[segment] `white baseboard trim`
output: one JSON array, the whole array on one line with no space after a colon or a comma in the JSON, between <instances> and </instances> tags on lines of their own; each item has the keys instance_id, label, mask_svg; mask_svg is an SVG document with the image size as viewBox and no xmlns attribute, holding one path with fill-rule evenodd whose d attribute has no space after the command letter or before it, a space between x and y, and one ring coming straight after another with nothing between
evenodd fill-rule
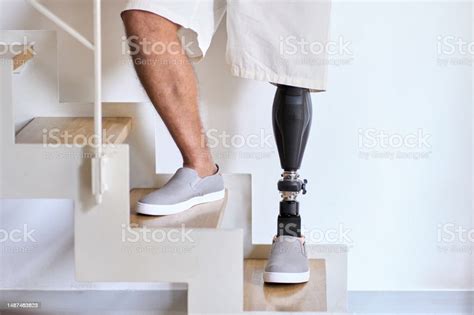
<instances>
[{"instance_id":1,"label":"white baseboard trim","mask_svg":"<svg viewBox=\"0 0 474 315\"><path fill-rule=\"evenodd\" d=\"M349 291L348 297L349 308L349 312L358 314L371 313L398 314L470 314L474 314L474 291L378 291Z\"/></svg>"},{"instance_id":2,"label":"white baseboard trim","mask_svg":"<svg viewBox=\"0 0 474 315\"><path fill-rule=\"evenodd\" d=\"M23 290L0 290L0 314L26 314L31 313L37 315L88 315L92 314L119 315L168 315L173 314L179 315L187 313L187 291L139 290L94 290L72 291ZM31 309L14 308L16 306L8 303L39 303Z\"/></svg>"}]
</instances>

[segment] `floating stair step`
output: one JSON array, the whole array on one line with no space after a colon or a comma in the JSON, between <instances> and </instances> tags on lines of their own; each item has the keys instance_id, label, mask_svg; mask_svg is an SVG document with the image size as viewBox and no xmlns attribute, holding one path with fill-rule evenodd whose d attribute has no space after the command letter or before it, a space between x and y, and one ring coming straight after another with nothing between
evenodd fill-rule
<instances>
[{"instance_id":1,"label":"floating stair step","mask_svg":"<svg viewBox=\"0 0 474 315\"><path fill-rule=\"evenodd\" d=\"M91 117L36 117L19 131L16 137L16 144L81 144L85 143L93 144L95 140L93 137L94 133L94 119ZM128 117L104 117L102 121L103 125L103 136L104 144L120 144L124 142L128 136L131 130L132 118Z\"/></svg>"},{"instance_id":2,"label":"floating stair step","mask_svg":"<svg viewBox=\"0 0 474 315\"><path fill-rule=\"evenodd\" d=\"M186 228L218 228L224 213L227 201L228 192L226 190L225 198L221 200L213 202L197 205L187 210L177 214L165 216L150 216L138 214L136 212L136 204L141 198L157 189L158 188L145 188L147 189L140 188L136 189L133 189L130 194L130 203L131 214L130 221L131 225L139 227L162 228L174 228L183 226Z\"/></svg>"},{"instance_id":3,"label":"floating stair step","mask_svg":"<svg viewBox=\"0 0 474 315\"><path fill-rule=\"evenodd\" d=\"M264 259L246 259L244 262L244 310L250 312L325 312L327 311L326 282L326 265L324 259L310 259L310 278L309 282L302 284L265 284L263 281L263 272L267 261Z\"/></svg>"},{"instance_id":4,"label":"floating stair step","mask_svg":"<svg viewBox=\"0 0 474 315\"><path fill-rule=\"evenodd\" d=\"M14 72L18 72L29 60L33 59L34 55L34 50L32 46L26 47L28 46L25 46L21 53L18 54L13 57L13 70Z\"/></svg>"}]
</instances>

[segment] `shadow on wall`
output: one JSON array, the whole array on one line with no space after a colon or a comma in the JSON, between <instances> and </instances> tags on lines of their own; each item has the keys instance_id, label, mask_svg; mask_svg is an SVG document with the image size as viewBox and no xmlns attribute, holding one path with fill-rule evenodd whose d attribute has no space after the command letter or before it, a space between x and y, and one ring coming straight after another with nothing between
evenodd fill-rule
<instances>
[{"instance_id":1,"label":"shadow on wall","mask_svg":"<svg viewBox=\"0 0 474 315\"><path fill-rule=\"evenodd\" d=\"M238 96L242 87L242 83L240 79L231 76L229 72L229 66L225 60L227 36L226 35L226 21L224 17L213 39L211 46L202 62L198 63L195 67L199 82L201 107L201 112L206 129L210 128L220 130L238 130L238 124L236 120L238 116L237 112L239 111ZM226 169L228 160L220 159L216 158L222 169Z\"/></svg>"},{"instance_id":2,"label":"shadow on wall","mask_svg":"<svg viewBox=\"0 0 474 315\"><path fill-rule=\"evenodd\" d=\"M201 113L205 127L208 131L211 129L220 133L226 132L230 136L241 135L243 125L247 125L252 130L267 128L271 123L271 106L272 98L268 98L268 103L263 105L268 106L267 115L260 117L256 117L257 111L253 106L258 104L245 104L245 98L249 91L249 87L262 87L267 89L259 91L263 94L268 93L268 88L273 88L269 83L243 79L230 75L230 66L226 61L226 47L227 43L226 20L224 17L213 39L211 46L203 60L195 65L195 69L198 77L200 93L200 99ZM242 170L242 163L232 163L237 158L233 154L238 153L239 148L234 146L226 147L221 141L215 146L211 146L211 150L220 152L213 152L217 162L220 164L222 169ZM245 119L248 122L242 122L241 119Z\"/></svg>"}]
</instances>

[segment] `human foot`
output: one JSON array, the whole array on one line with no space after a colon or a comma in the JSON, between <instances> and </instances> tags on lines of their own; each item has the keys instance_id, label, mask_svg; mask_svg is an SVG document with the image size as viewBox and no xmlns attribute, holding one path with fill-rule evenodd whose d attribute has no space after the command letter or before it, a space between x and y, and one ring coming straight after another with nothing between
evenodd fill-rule
<instances>
[{"instance_id":1,"label":"human foot","mask_svg":"<svg viewBox=\"0 0 474 315\"><path fill-rule=\"evenodd\" d=\"M179 169L163 187L149 194L140 200L137 205L137 213L149 215L167 215L179 213L192 207L198 204L220 200L224 198L225 194L225 190L222 177L219 173L219 169L217 166L217 171L212 175L204 177L200 177L194 169L185 167Z\"/></svg>"},{"instance_id":2,"label":"human foot","mask_svg":"<svg viewBox=\"0 0 474 315\"><path fill-rule=\"evenodd\" d=\"M303 283L309 281L310 276L309 263L304 242L304 239L292 236L280 236L274 238L273 244L269 258L263 274L264 282L269 283L286 283L290 284Z\"/></svg>"}]
</instances>

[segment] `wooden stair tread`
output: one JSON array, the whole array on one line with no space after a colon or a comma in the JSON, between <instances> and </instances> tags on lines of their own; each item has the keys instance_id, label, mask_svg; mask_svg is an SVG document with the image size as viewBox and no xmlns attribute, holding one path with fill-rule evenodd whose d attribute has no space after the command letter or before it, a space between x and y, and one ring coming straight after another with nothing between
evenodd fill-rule
<instances>
[{"instance_id":1,"label":"wooden stair tread","mask_svg":"<svg viewBox=\"0 0 474 315\"><path fill-rule=\"evenodd\" d=\"M71 143L83 144L86 138L88 143L94 143L94 119L91 117L36 117L23 128L19 132L16 136L16 143L21 144L73 144ZM104 144L120 144L124 142L128 136L131 130L132 118L128 117L104 117L102 121L103 123L103 134ZM47 135L51 132L51 136ZM74 141L74 136L77 139Z\"/></svg>"},{"instance_id":2,"label":"wooden stair tread","mask_svg":"<svg viewBox=\"0 0 474 315\"><path fill-rule=\"evenodd\" d=\"M34 57L34 50L32 46L27 47L25 46L21 53L18 54L13 57L13 71L16 71L23 66L30 60Z\"/></svg>"},{"instance_id":3,"label":"wooden stair tread","mask_svg":"<svg viewBox=\"0 0 474 315\"><path fill-rule=\"evenodd\" d=\"M326 269L325 260L321 259L310 259L310 281L304 284L264 284L263 279L263 272L267 261L264 259L246 259L244 262L244 310L251 312L265 311L272 312L327 312L326 279Z\"/></svg>"},{"instance_id":4,"label":"wooden stair tread","mask_svg":"<svg viewBox=\"0 0 474 315\"><path fill-rule=\"evenodd\" d=\"M139 188L137 189L133 189L130 194L130 210L131 208L130 225L138 227L163 228L174 228L183 226L186 228L218 228L222 219L227 200L227 190L224 199L208 203L197 205L187 210L177 214L165 216L150 216L138 214L135 211L138 200L157 189L158 188Z\"/></svg>"}]
</instances>

